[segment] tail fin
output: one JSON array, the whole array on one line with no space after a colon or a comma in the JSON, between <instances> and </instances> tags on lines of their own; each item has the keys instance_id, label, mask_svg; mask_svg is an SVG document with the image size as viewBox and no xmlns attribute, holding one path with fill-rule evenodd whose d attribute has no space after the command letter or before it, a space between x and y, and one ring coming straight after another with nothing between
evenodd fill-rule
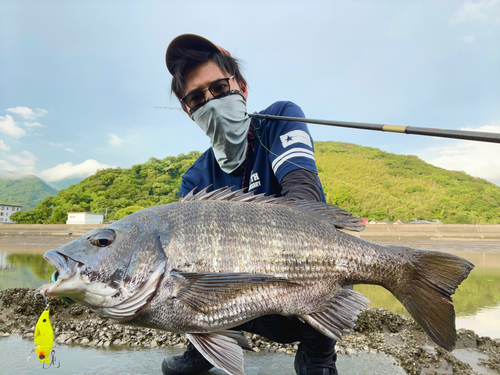
<instances>
[{"instance_id":1,"label":"tail fin","mask_svg":"<svg viewBox=\"0 0 500 375\"><path fill-rule=\"evenodd\" d=\"M456 342L455 313L451 296L463 280L468 276L474 265L466 260L451 254L439 252L405 248L405 252L409 255L412 267L405 270L405 282L386 287L392 292L405 307L411 315L422 327L432 340L448 351L453 351ZM402 248L393 247L399 253Z\"/></svg>"}]
</instances>

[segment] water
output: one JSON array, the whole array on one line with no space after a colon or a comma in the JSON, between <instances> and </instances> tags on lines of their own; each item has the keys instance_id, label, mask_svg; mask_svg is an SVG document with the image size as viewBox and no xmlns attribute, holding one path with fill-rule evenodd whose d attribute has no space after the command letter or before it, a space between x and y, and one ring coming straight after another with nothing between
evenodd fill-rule
<instances>
[{"instance_id":1,"label":"water","mask_svg":"<svg viewBox=\"0 0 500 375\"><path fill-rule=\"evenodd\" d=\"M465 328L473 330L479 335L500 338L500 242L492 241L438 241L417 239L379 238L370 239L381 244L395 244L418 248L444 251L458 255L472 262L476 266L469 276L458 289L453 297L457 318L457 328ZM54 270L52 266L42 258L42 253L58 246L50 245L20 244L0 244L0 290L16 287L26 287L35 288L50 282L50 278ZM372 301L371 307L382 307L398 313L408 315L403 306L387 291L380 287L369 285L357 285L354 289L364 294Z\"/></svg>"},{"instance_id":2,"label":"water","mask_svg":"<svg viewBox=\"0 0 500 375\"><path fill-rule=\"evenodd\" d=\"M0 290L17 287L25 287L36 288L41 286L50 282L51 275L55 270L42 256L46 251L58 247L51 245L24 245L0 245Z\"/></svg>"},{"instance_id":3,"label":"water","mask_svg":"<svg viewBox=\"0 0 500 375\"><path fill-rule=\"evenodd\" d=\"M44 370L34 354L26 361L34 343L29 340L24 340L19 336L0 338L0 352L7 354L2 356L1 375L22 375L49 374L110 375L121 374L125 375L154 374L161 374L160 366L165 357L182 353L185 349L172 347L166 348L96 348L64 345L56 347L56 361L60 363L60 368L52 367ZM383 354L360 353L349 357L340 355L337 361L337 368L342 375L367 375L371 374L388 375L405 375L405 371L397 364L393 358ZM266 351L259 352L245 352L245 373L249 375L292 375L296 373L293 369L294 356L276 352L271 355ZM213 375L225 375L226 373L219 369L213 369L208 374Z\"/></svg>"},{"instance_id":4,"label":"water","mask_svg":"<svg viewBox=\"0 0 500 375\"><path fill-rule=\"evenodd\" d=\"M393 238L378 238L367 239L380 244L389 245L402 245L414 248L442 251L460 256L472 262L475 266L468 277L459 287L452 297L456 313L456 327L474 330L479 336L488 336L492 338L500 338L500 241L448 241L408 238L403 239ZM393 295L382 287L370 285L356 285L354 289L366 295L372 302L371 307L382 307L401 314L409 315L407 311Z\"/></svg>"}]
</instances>

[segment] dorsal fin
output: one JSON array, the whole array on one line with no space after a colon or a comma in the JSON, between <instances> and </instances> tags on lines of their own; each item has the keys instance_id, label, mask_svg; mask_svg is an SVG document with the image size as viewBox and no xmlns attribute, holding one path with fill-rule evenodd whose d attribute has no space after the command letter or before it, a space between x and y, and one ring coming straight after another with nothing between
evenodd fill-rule
<instances>
[{"instance_id":1,"label":"dorsal fin","mask_svg":"<svg viewBox=\"0 0 500 375\"><path fill-rule=\"evenodd\" d=\"M321 202L309 201L297 201L284 197L265 196L264 194L255 195L254 193L250 192L245 193L243 189L233 191L231 187L224 187L208 192L210 185L195 194L194 189L185 196L180 199L179 202L189 202L205 200L216 201L224 201L239 202L259 204L277 204L291 206L298 209L316 213L330 219L336 228L354 231L361 231L365 229L364 224L361 224L362 219L358 217L353 216L350 212L339 207Z\"/></svg>"}]
</instances>

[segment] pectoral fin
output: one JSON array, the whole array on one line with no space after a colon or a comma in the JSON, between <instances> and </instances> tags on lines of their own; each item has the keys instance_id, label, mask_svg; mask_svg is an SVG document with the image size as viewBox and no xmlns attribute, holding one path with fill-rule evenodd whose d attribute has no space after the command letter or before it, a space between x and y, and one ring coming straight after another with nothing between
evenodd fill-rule
<instances>
[{"instance_id":1,"label":"pectoral fin","mask_svg":"<svg viewBox=\"0 0 500 375\"><path fill-rule=\"evenodd\" d=\"M358 318L359 313L370 304L369 299L362 294L348 289L340 289L335 296L328 304L323 311L307 315L301 317L314 328L325 335L337 341L342 341L341 337L343 333L348 333L353 329Z\"/></svg>"},{"instance_id":2,"label":"pectoral fin","mask_svg":"<svg viewBox=\"0 0 500 375\"><path fill-rule=\"evenodd\" d=\"M208 313L212 311L214 306L220 306L226 302L232 300L241 295L251 293L256 291L260 288L269 284L291 286L298 285L294 282L289 280L268 275L243 273L189 273L172 271L171 276L177 279L177 284L173 296L192 308L200 312Z\"/></svg>"},{"instance_id":3,"label":"pectoral fin","mask_svg":"<svg viewBox=\"0 0 500 375\"><path fill-rule=\"evenodd\" d=\"M199 333L185 334L189 340L204 357L213 365L227 372L231 375L245 375L244 366L243 349L252 350L242 332L226 330L225 331L204 333Z\"/></svg>"}]
</instances>

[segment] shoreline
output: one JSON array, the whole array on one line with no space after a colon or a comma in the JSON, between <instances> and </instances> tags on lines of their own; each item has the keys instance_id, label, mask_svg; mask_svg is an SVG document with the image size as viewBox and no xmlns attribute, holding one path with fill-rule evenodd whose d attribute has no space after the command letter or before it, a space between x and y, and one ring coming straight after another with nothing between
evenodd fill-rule
<instances>
[{"instance_id":1,"label":"shoreline","mask_svg":"<svg viewBox=\"0 0 500 375\"><path fill-rule=\"evenodd\" d=\"M448 352L434 344L415 322L411 318L396 314L384 309L375 308L364 310L361 314L353 332L343 336L343 341L337 344L337 353L341 356L351 356L363 353L374 355L390 355L408 374L435 373L457 374L500 373L500 339L479 336L472 331L461 329L457 331L458 337L456 348L453 352ZM73 345L120 349L137 348L185 347L186 341L185 336L158 330L140 328L110 323L108 319L100 317L81 305L68 304L59 299L50 299L51 318L56 345ZM28 341L34 338L34 327L39 316L46 306L43 300L34 298L35 289L23 288L12 288L0 292L0 338L18 334ZM284 344L277 344L257 335L246 334L249 343L255 351L272 354L277 352L295 355L298 343Z\"/></svg>"}]
</instances>

